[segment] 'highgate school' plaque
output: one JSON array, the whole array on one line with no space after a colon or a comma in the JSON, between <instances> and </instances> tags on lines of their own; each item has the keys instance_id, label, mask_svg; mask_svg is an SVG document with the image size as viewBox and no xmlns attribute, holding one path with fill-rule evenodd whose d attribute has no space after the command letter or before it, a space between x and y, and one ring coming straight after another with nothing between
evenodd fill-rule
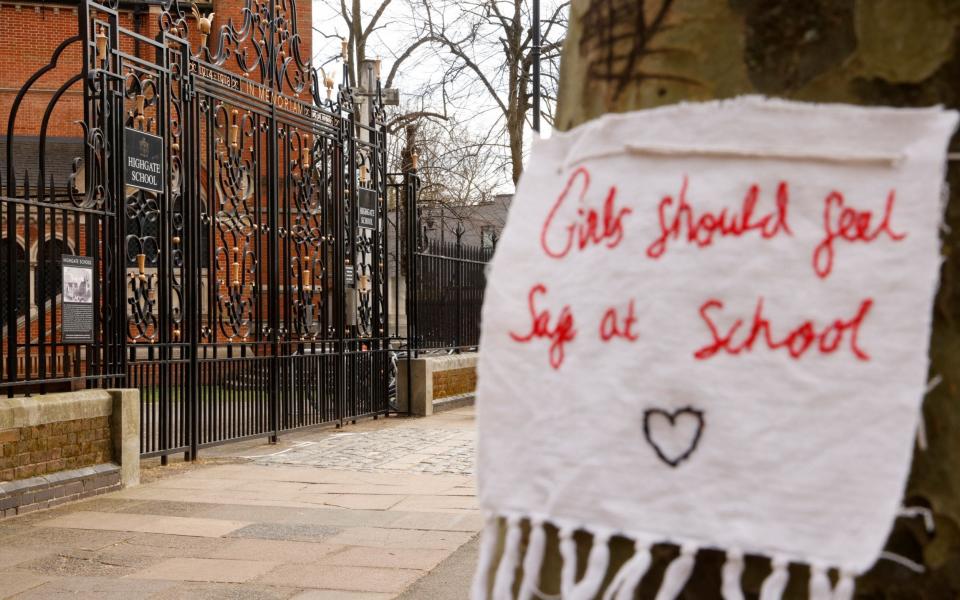
<instances>
[{"instance_id":1,"label":"'highgate school' plaque","mask_svg":"<svg viewBox=\"0 0 960 600\"><path fill-rule=\"evenodd\" d=\"M164 159L163 154L163 138L133 129L125 128L124 180L126 185L154 192L163 192Z\"/></svg>"}]
</instances>

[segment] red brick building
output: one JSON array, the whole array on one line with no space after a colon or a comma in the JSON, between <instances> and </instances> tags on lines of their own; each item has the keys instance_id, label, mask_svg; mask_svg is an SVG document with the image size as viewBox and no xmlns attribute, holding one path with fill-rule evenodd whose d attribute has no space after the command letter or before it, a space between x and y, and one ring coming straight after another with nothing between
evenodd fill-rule
<instances>
[{"instance_id":1,"label":"red brick building","mask_svg":"<svg viewBox=\"0 0 960 600\"><path fill-rule=\"evenodd\" d=\"M78 34L84 20L81 2L5 2L0 2L0 129L6 133L0 146L0 196L36 197L41 184L44 198L61 198L84 191L83 138L84 103L81 77L82 53L81 43L68 44L52 66L51 61L60 45ZM57 338L59 296L61 288L61 255L66 254L89 254L84 241L85 229L74 221L76 214L51 212L53 218L18 214L15 243L9 244L7 224L0 224L0 290L6 290L12 277L18 301L14 309L19 318L18 344L31 340L41 344ZM244 22L244 7L253 12L266 11L267 5L253 0L211 0L174 5L172 11L186 16L192 50L199 53L204 43L214 54L221 39L215 33L231 20L237 26ZM157 39L167 3L157 0L119 1L119 26L150 39ZM300 32L300 57L311 57L311 10L309 1L296 8L290 1L275 4L275 10L295 11L296 31ZM124 37L120 43L123 51L152 61L155 47ZM71 370L70 357L57 354L49 356L45 369L64 376ZM41 358L34 352L20 352L18 371L37 372ZM9 123L11 109L20 91L30 78L49 66L22 99L14 122ZM234 60L227 60L221 67L247 78ZM6 322L6 294L0 293L0 322ZM200 19L210 18L211 36L202 36ZM9 147L14 181L7 172ZM229 264L219 266L229 272Z\"/></svg>"}]
</instances>

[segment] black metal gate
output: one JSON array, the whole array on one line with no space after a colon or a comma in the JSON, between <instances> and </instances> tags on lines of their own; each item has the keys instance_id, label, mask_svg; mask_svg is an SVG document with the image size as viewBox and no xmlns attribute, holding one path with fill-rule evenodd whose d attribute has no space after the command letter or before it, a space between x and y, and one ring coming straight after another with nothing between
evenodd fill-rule
<instances>
[{"instance_id":1,"label":"black metal gate","mask_svg":"<svg viewBox=\"0 0 960 600\"><path fill-rule=\"evenodd\" d=\"M176 1L163 8L155 38L125 28L116 5L83 1L81 14L88 145L87 169L110 205L120 206L112 237L121 241L116 272L124 284L114 286L110 305L125 316L125 366L127 385L141 390L142 455L155 457L182 451L193 457L201 447L249 437L277 436L280 431L386 413L388 356L392 340L385 326L389 310L384 264L386 154L379 85L371 75L364 101L343 85L337 91L301 58L295 0L246 1L241 18L213 31L204 14L186 14ZM162 144L162 167L157 189L150 189L153 143Z\"/></svg>"}]
</instances>

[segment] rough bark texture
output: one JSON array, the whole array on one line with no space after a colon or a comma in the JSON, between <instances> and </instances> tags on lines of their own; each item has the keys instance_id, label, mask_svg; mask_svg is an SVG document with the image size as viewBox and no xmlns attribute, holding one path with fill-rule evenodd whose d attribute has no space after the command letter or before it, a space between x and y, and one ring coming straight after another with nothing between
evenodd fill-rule
<instances>
[{"instance_id":1,"label":"rough bark texture","mask_svg":"<svg viewBox=\"0 0 960 600\"><path fill-rule=\"evenodd\" d=\"M574 0L561 70L557 128L568 129L605 113L653 107L685 100L703 100L751 93L805 100L873 105L916 106L960 104L960 2L953 0L611 0ZM887 549L926 566L922 575L884 559L857 581L857 598L960 598L960 286L960 207L960 170L951 164L949 175L952 192L946 218L950 231L943 236L942 280L936 303L931 348L931 376L940 375L944 381L925 398L924 411L929 447L926 452L916 451L904 503L931 507L935 515L936 533L928 535L920 520L898 519ZM718 598L721 554L703 553L683 598ZM658 559L645 580L641 597L650 597L675 549L657 548ZM754 597L770 567L767 561L750 561L743 581L749 597ZM788 597L806 597L807 569L792 566ZM555 580L560 561L554 545L544 571L545 580ZM614 567L631 553L625 544L616 544ZM580 543L583 560L590 540ZM557 592L556 587L547 582L545 592Z\"/></svg>"}]
</instances>

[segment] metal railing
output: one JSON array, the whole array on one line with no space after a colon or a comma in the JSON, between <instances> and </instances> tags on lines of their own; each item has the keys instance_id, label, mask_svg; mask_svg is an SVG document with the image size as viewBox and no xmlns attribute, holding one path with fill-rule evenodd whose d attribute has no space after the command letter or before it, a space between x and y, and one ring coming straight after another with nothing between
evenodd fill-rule
<instances>
[{"instance_id":1,"label":"metal railing","mask_svg":"<svg viewBox=\"0 0 960 600\"><path fill-rule=\"evenodd\" d=\"M19 180L6 182L7 191L16 195L0 196L0 324L0 388L8 395L62 391L83 387L116 386L123 380L121 329L107 303L116 280L110 271L110 244L105 244L114 220L112 212L70 194L56 193L52 180L46 185L31 185L29 174ZM64 279L64 257L69 255L93 257L93 271L79 273L77 282L69 269ZM64 286L80 295L84 301L64 309ZM78 337L71 329L77 325L76 305L81 310L86 332Z\"/></svg>"},{"instance_id":2,"label":"metal railing","mask_svg":"<svg viewBox=\"0 0 960 600\"><path fill-rule=\"evenodd\" d=\"M414 267L411 273L410 283L413 293L413 314L411 332L411 344L415 350L447 350L460 351L474 349L479 345L481 311L486 280L485 269L494 252L494 246L467 245L463 243L463 229L458 227L455 242L432 240L422 241L418 250L414 254Z\"/></svg>"}]
</instances>

